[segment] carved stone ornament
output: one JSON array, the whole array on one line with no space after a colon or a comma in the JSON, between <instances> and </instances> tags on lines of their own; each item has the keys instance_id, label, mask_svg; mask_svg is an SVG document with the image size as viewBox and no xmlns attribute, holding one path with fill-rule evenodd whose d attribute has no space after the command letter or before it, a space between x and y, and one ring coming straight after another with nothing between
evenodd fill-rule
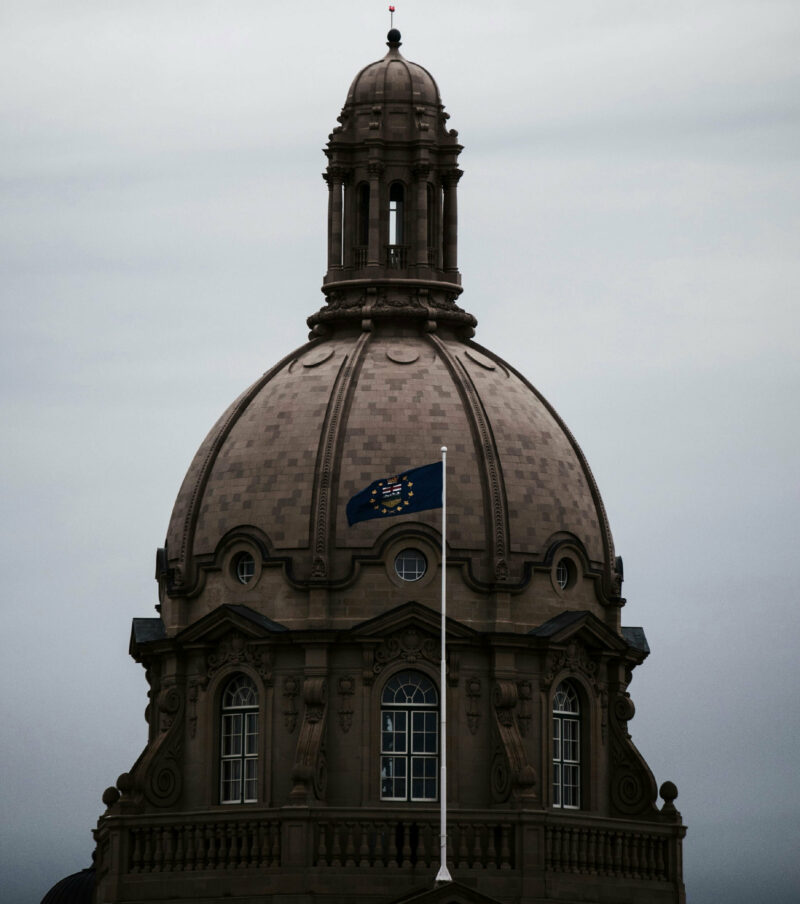
<instances>
[{"instance_id":1,"label":"carved stone ornament","mask_svg":"<svg viewBox=\"0 0 800 904\"><path fill-rule=\"evenodd\" d=\"M473 736L477 733L480 721L480 714L479 701L481 694L481 681L477 676L473 676L466 679L465 683L466 695L465 706L469 731Z\"/></svg>"},{"instance_id":2,"label":"carved stone ornament","mask_svg":"<svg viewBox=\"0 0 800 904\"><path fill-rule=\"evenodd\" d=\"M327 782L327 762L324 747L325 727L327 712L327 680L323 677L311 677L305 679L303 686L303 695L305 706L305 713L298 739L292 775L293 785L289 799L296 804L309 804L313 799L324 800Z\"/></svg>"},{"instance_id":3,"label":"carved stone ornament","mask_svg":"<svg viewBox=\"0 0 800 904\"><path fill-rule=\"evenodd\" d=\"M585 646L577 640L571 640L564 650L551 653L548 658L548 666L541 682L542 689L548 689L555 678L561 671L566 670L581 674L586 678L596 694L599 693L598 666L596 662L592 660Z\"/></svg>"},{"instance_id":4,"label":"carved stone ornament","mask_svg":"<svg viewBox=\"0 0 800 904\"><path fill-rule=\"evenodd\" d=\"M611 729L611 773L610 794L612 807L618 815L630 817L649 812L656 812L657 789L655 779L641 755L633 743L627 730L627 722L635 713L633 702L626 691L614 695L609 710L609 718Z\"/></svg>"},{"instance_id":5,"label":"carved stone ornament","mask_svg":"<svg viewBox=\"0 0 800 904\"><path fill-rule=\"evenodd\" d=\"M171 807L179 800L182 788L182 777L180 762L183 743L183 731L185 711L185 694L183 688L173 684L163 686L159 692L155 705L159 720L159 734L148 746L131 777L133 796L155 807Z\"/></svg>"},{"instance_id":6,"label":"carved stone ornament","mask_svg":"<svg viewBox=\"0 0 800 904\"><path fill-rule=\"evenodd\" d=\"M387 665L399 659L404 660L410 667L422 660L438 664L440 652L436 639L426 632L421 632L412 626L391 636L375 650L372 669L375 676L380 674Z\"/></svg>"},{"instance_id":7,"label":"carved stone ornament","mask_svg":"<svg viewBox=\"0 0 800 904\"><path fill-rule=\"evenodd\" d=\"M524 805L536 800L537 796L535 789L537 778L535 770L528 761L524 745L514 717L514 710L518 704L519 696L517 685L513 681L500 679L495 682L492 698L495 720L495 730L499 743L493 760L492 773L492 785L494 797L497 802L505 801L510 794L518 805Z\"/></svg>"},{"instance_id":8,"label":"carved stone ornament","mask_svg":"<svg viewBox=\"0 0 800 904\"><path fill-rule=\"evenodd\" d=\"M532 686L530 681L521 681L517 683L519 704L516 716L517 724L522 737L526 737L530 727L531 718Z\"/></svg>"},{"instance_id":9,"label":"carved stone ornament","mask_svg":"<svg viewBox=\"0 0 800 904\"><path fill-rule=\"evenodd\" d=\"M340 698L339 719L339 724L343 733L348 733L351 727L353 714L352 702L352 698L355 688L355 680L351 675L339 677L338 684L338 690Z\"/></svg>"},{"instance_id":10,"label":"carved stone ornament","mask_svg":"<svg viewBox=\"0 0 800 904\"><path fill-rule=\"evenodd\" d=\"M236 666L247 665L255 670L267 686L272 686L272 652L248 642L244 636L232 630L219 644L215 652L208 654L206 661L206 674L209 679L224 666Z\"/></svg>"},{"instance_id":11,"label":"carved stone ornament","mask_svg":"<svg viewBox=\"0 0 800 904\"><path fill-rule=\"evenodd\" d=\"M299 691L300 683L296 677L288 676L284 679L283 686L283 695L285 702L283 711L285 728L290 735L294 732L297 724L298 711L296 700Z\"/></svg>"}]
</instances>

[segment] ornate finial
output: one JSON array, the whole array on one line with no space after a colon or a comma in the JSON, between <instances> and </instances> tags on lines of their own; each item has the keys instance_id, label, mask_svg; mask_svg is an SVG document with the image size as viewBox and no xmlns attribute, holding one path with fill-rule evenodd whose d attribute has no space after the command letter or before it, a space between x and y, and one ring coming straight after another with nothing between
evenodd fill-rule
<instances>
[{"instance_id":1,"label":"ornate finial","mask_svg":"<svg viewBox=\"0 0 800 904\"><path fill-rule=\"evenodd\" d=\"M401 44L401 32L393 26L393 18L395 10L395 5L389 5L390 19L390 30L387 35L387 45L392 49L398 48Z\"/></svg>"}]
</instances>

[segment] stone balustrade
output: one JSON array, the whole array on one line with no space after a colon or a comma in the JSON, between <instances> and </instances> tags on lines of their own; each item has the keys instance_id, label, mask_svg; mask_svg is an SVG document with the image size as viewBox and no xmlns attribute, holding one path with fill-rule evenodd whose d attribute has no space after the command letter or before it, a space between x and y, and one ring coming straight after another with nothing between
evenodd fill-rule
<instances>
[{"instance_id":1,"label":"stone balustrade","mask_svg":"<svg viewBox=\"0 0 800 904\"><path fill-rule=\"evenodd\" d=\"M435 869L440 858L438 809L325 809L286 808L269 810L225 811L169 821L153 816L129 816L114 829L109 823L106 830L117 834L126 872L135 874L295 867L325 871L355 867L392 871L411 871L417 868ZM448 863L451 871L545 872L552 874L598 875L654 882L671 882L679 875L682 826L656 823L650 826L575 814L505 810L501 811L451 811L448 826Z\"/></svg>"}]
</instances>

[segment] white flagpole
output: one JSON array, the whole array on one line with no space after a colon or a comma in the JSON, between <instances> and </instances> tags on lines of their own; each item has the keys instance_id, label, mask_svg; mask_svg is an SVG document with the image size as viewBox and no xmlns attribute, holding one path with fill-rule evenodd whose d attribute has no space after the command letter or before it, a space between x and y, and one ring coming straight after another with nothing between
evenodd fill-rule
<instances>
[{"instance_id":1,"label":"white flagpole","mask_svg":"<svg viewBox=\"0 0 800 904\"><path fill-rule=\"evenodd\" d=\"M436 877L436 883L451 882L452 878L447 868L447 812L446 755L447 747L446 724L446 652L445 647L446 625L446 459L447 447L442 445L442 539L441 562L441 649L440 678L440 849L440 867Z\"/></svg>"}]
</instances>

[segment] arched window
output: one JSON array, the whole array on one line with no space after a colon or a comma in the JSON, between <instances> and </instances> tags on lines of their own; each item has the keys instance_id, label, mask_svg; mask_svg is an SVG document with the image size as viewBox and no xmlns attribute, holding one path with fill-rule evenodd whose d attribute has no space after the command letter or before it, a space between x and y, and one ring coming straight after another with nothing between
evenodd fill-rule
<instances>
[{"instance_id":1,"label":"arched window","mask_svg":"<svg viewBox=\"0 0 800 904\"><path fill-rule=\"evenodd\" d=\"M223 692L221 707L220 776L220 802L224 804L253 802L257 801L258 789L258 692L252 680L244 675L237 675L229 681Z\"/></svg>"},{"instance_id":2,"label":"arched window","mask_svg":"<svg viewBox=\"0 0 800 904\"><path fill-rule=\"evenodd\" d=\"M578 809L580 804L580 706L577 693L569 682L565 681L557 687L553 702L553 807Z\"/></svg>"},{"instance_id":3,"label":"arched window","mask_svg":"<svg viewBox=\"0 0 800 904\"><path fill-rule=\"evenodd\" d=\"M439 717L437 689L428 677L418 671L403 671L392 676L384 687L381 700L381 800L432 801L438 799L439 742Z\"/></svg>"},{"instance_id":4,"label":"arched window","mask_svg":"<svg viewBox=\"0 0 800 904\"><path fill-rule=\"evenodd\" d=\"M402 245L404 241L404 187L402 183L396 182L390 186L389 209L389 245Z\"/></svg>"}]
</instances>

